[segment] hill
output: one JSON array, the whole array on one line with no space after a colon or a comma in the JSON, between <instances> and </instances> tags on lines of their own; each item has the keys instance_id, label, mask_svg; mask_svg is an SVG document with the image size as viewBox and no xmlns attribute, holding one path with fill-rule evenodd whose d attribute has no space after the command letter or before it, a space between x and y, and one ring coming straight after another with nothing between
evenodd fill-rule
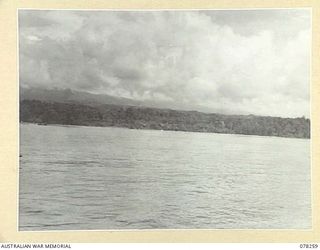
<instances>
[{"instance_id":1,"label":"hill","mask_svg":"<svg viewBox=\"0 0 320 250\"><path fill-rule=\"evenodd\" d=\"M103 104L126 105L130 105L139 106L140 102L127 98L116 97L108 95L91 94L91 93L72 90L70 89L60 89L56 88L52 89L36 88L24 88L20 87L20 100L37 100L51 102L71 103L88 104L90 105L95 104Z\"/></svg>"},{"instance_id":2,"label":"hill","mask_svg":"<svg viewBox=\"0 0 320 250\"><path fill-rule=\"evenodd\" d=\"M119 97L103 94L94 94L82 91L78 91L70 89L65 89L55 88L51 89L39 88L28 88L20 87L20 101L25 100L38 100L48 102L71 103L81 104L88 105L93 105L110 104L114 105L137 106L141 106L145 107L158 108L180 110L188 111L189 110L197 110L203 112L225 113L225 111L192 104L188 103L177 103L172 101L148 100L135 100L128 98Z\"/></svg>"}]
</instances>

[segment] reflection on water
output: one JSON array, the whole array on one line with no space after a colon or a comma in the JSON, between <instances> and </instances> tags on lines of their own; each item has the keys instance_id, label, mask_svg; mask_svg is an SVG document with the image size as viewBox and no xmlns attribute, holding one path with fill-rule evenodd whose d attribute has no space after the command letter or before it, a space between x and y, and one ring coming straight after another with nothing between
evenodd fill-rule
<instances>
[{"instance_id":1,"label":"reflection on water","mask_svg":"<svg viewBox=\"0 0 320 250\"><path fill-rule=\"evenodd\" d=\"M20 154L19 229L24 230L149 229L246 229L290 229L311 228L310 179L310 140L269 137L147 130L134 130L119 128L80 127L70 126L40 126L32 124L20 124Z\"/></svg>"}]
</instances>

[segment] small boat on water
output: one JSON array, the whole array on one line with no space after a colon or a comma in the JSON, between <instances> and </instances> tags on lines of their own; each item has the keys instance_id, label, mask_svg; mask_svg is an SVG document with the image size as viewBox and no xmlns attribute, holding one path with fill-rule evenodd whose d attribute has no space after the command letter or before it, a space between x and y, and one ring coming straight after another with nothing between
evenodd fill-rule
<instances>
[{"instance_id":1,"label":"small boat on water","mask_svg":"<svg viewBox=\"0 0 320 250\"><path fill-rule=\"evenodd\" d=\"M37 123L37 125L41 125L46 126L48 124L46 123Z\"/></svg>"}]
</instances>

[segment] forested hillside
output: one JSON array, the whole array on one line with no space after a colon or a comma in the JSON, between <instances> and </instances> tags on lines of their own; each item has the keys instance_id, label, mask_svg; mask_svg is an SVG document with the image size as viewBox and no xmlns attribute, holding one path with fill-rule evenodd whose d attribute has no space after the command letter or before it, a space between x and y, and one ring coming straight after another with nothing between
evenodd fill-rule
<instances>
[{"instance_id":1,"label":"forested hillside","mask_svg":"<svg viewBox=\"0 0 320 250\"><path fill-rule=\"evenodd\" d=\"M289 118L269 117L249 115L233 115L211 114L194 111L182 111L132 106L110 105L102 105L94 106L71 103L67 103L47 102L35 100L23 100L20 104L20 121L43 124L60 124L73 125L96 126L107 126L124 127L136 129L152 129L202 132L234 134L273 136L305 138L310 138L310 120L303 118Z\"/></svg>"}]
</instances>

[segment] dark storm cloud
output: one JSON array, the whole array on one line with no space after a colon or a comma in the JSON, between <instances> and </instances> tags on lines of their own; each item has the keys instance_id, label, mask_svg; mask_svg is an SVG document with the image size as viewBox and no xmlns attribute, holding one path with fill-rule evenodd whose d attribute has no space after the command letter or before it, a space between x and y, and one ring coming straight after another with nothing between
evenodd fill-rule
<instances>
[{"instance_id":1,"label":"dark storm cloud","mask_svg":"<svg viewBox=\"0 0 320 250\"><path fill-rule=\"evenodd\" d=\"M127 97L142 100L165 101L205 107L209 109L229 112L252 113L268 115L293 116L309 115L309 108L310 14L308 10L294 10L212 11L149 11L145 12L111 11L33 11L25 10L19 11L20 69L20 83L25 86L59 87Z\"/></svg>"}]
</instances>

